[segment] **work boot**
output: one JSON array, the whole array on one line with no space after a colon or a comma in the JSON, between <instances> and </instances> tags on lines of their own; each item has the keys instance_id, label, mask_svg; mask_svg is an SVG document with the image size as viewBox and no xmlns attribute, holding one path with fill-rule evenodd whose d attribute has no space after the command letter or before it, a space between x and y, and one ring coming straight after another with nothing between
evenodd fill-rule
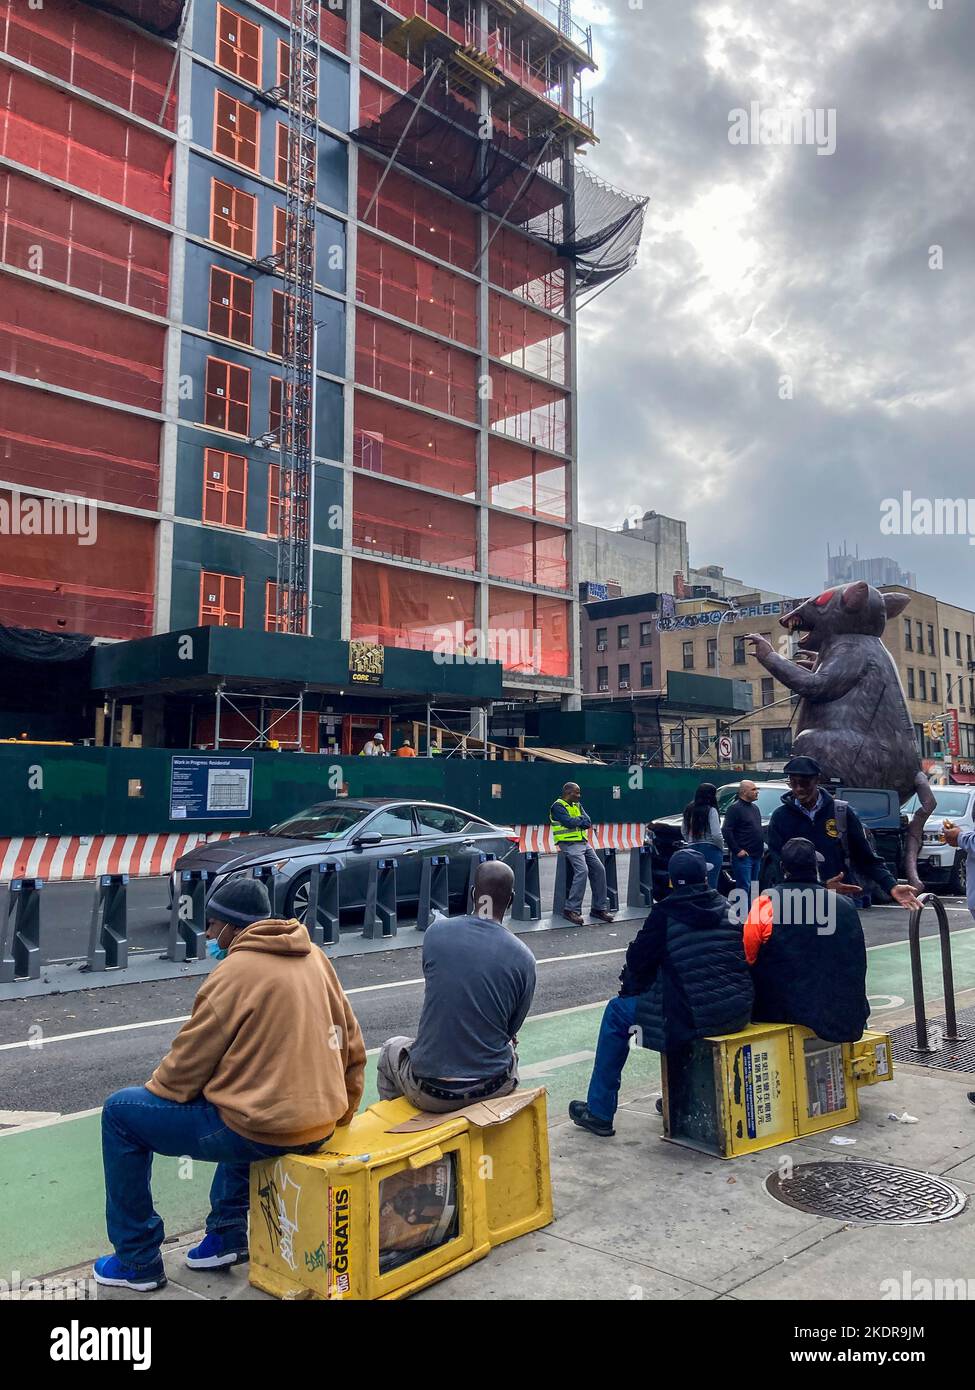
<instances>
[{"instance_id":1,"label":"work boot","mask_svg":"<svg viewBox=\"0 0 975 1390\"><path fill-rule=\"evenodd\" d=\"M569 1114L576 1125L599 1137L611 1137L615 1136L615 1130L610 1122L597 1117L590 1112L587 1103L583 1101L576 1100L569 1103Z\"/></svg>"},{"instance_id":2,"label":"work boot","mask_svg":"<svg viewBox=\"0 0 975 1390\"><path fill-rule=\"evenodd\" d=\"M567 909L563 909L562 916L567 920L576 925L585 925L584 918L580 912Z\"/></svg>"},{"instance_id":3,"label":"work boot","mask_svg":"<svg viewBox=\"0 0 975 1390\"><path fill-rule=\"evenodd\" d=\"M975 1091L967 1092L967 1099L975 1106Z\"/></svg>"},{"instance_id":4,"label":"work boot","mask_svg":"<svg viewBox=\"0 0 975 1390\"><path fill-rule=\"evenodd\" d=\"M592 909L590 916L607 923L611 923L615 922L615 914L607 909L600 910Z\"/></svg>"},{"instance_id":5,"label":"work boot","mask_svg":"<svg viewBox=\"0 0 975 1390\"><path fill-rule=\"evenodd\" d=\"M661 1097L657 1097L655 1101L655 1109L657 1114L662 1115L663 1113L663 1105Z\"/></svg>"}]
</instances>

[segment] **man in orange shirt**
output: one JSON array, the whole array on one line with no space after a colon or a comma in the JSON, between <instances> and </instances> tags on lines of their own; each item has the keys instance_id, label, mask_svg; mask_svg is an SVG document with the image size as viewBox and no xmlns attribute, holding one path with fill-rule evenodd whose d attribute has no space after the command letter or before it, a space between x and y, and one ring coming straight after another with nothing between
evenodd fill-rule
<instances>
[{"instance_id":1,"label":"man in orange shirt","mask_svg":"<svg viewBox=\"0 0 975 1390\"><path fill-rule=\"evenodd\" d=\"M797 837L785 842L779 854L785 882L756 898L745 921L743 935L746 960L751 967L755 996L752 1018L756 1022L801 1024L829 1042L854 1042L861 1037L870 1012L866 994L866 949L859 914L848 898L825 887L818 877L823 858L810 840Z\"/></svg>"},{"instance_id":2,"label":"man in orange shirt","mask_svg":"<svg viewBox=\"0 0 975 1390\"><path fill-rule=\"evenodd\" d=\"M407 738L403 742L401 746L396 751L396 757L415 757L416 753L411 740Z\"/></svg>"}]
</instances>

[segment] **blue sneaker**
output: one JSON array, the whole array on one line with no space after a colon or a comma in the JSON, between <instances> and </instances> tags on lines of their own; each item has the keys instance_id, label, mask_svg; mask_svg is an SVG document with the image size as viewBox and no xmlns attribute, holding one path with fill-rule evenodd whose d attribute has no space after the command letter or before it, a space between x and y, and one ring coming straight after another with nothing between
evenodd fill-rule
<instances>
[{"instance_id":1,"label":"blue sneaker","mask_svg":"<svg viewBox=\"0 0 975 1390\"><path fill-rule=\"evenodd\" d=\"M164 1287L168 1281L161 1263L157 1272L137 1271L126 1267L115 1254L99 1257L93 1264L93 1275L97 1284L108 1286L129 1288L138 1291L151 1291Z\"/></svg>"},{"instance_id":2,"label":"blue sneaker","mask_svg":"<svg viewBox=\"0 0 975 1390\"><path fill-rule=\"evenodd\" d=\"M188 1250L185 1257L186 1264L193 1269L210 1269L227 1267L239 1263L248 1262L249 1252L246 1244L241 1246L227 1240L218 1233L207 1233L199 1245Z\"/></svg>"}]
</instances>

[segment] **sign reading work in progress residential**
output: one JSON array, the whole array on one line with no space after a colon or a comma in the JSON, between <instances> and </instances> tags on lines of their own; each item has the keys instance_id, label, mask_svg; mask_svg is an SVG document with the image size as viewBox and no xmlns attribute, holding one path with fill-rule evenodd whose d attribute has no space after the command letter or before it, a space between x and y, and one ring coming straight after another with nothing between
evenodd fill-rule
<instances>
[{"instance_id":1,"label":"sign reading work in progress residential","mask_svg":"<svg viewBox=\"0 0 975 1390\"><path fill-rule=\"evenodd\" d=\"M207 758L172 756L170 820L226 819L235 817L246 818L251 816L253 774L253 758L244 757Z\"/></svg>"}]
</instances>

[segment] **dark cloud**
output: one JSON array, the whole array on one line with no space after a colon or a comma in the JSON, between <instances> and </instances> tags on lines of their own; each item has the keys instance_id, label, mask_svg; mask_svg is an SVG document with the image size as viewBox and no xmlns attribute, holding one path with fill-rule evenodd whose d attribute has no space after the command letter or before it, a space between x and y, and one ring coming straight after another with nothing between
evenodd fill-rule
<instances>
[{"instance_id":1,"label":"dark cloud","mask_svg":"<svg viewBox=\"0 0 975 1390\"><path fill-rule=\"evenodd\" d=\"M890 554L918 574L920 588L975 606L975 550L962 539L881 536L880 501L905 489L929 497L975 496L972 437L975 432L975 82L975 3L930 10L924 0L650 1L639 9L611 0L593 26L603 65L595 97L599 145L588 157L596 172L630 190L651 195L639 268L580 312L580 492L583 519L613 525L635 506L687 517L693 564L716 562L764 587L799 592L822 583L827 542L859 543L861 554ZM810 147L737 146L728 142L729 111L756 100L769 107L835 107L836 152L823 157ZM944 270L929 269L931 246L943 247ZM793 399L780 399L783 376L792 378Z\"/></svg>"}]
</instances>

